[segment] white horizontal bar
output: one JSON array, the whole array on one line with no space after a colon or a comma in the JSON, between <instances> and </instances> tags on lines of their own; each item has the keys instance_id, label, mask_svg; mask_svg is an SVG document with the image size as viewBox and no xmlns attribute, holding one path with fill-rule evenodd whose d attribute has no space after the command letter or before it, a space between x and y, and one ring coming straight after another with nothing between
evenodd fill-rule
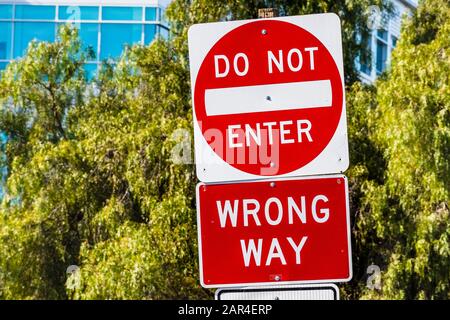
<instances>
[{"instance_id":1,"label":"white horizontal bar","mask_svg":"<svg viewBox=\"0 0 450 320\"><path fill-rule=\"evenodd\" d=\"M211 116L273 111L331 107L332 103L332 93L330 80L318 80L316 81L309 81L275 84L211 89L205 90L205 102L206 114Z\"/></svg>"}]
</instances>

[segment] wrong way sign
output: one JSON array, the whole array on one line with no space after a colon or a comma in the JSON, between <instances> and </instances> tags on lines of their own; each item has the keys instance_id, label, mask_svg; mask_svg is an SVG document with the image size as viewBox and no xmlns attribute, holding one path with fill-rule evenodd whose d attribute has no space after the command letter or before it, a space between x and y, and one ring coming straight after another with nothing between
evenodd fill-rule
<instances>
[{"instance_id":1,"label":"wrong way sign","mask_svg":"<svg viewBox=\"0 0 450 320\"><path fill-rule=\"evenodd\" d=\"M348 166L348 153L340 20L334 13L313 15L202 24L192 26L189 31L189 51L194 118L194 128L197 174L200 181L207 182L259 179L267 177L312 175L344 172Z\"/></svg>"},{"instance_id":2,"label":"wrong way sign","mask_svg":"<svg viewBox=\"0 0 450 320\"><path fill-rule=\"evenodd\" d=\"M349 221L348 186L346 177L341 174L331 176L309 177L282 180L266 180L249 182L207 185L200 182L197 187L197 212L200 273L201 284L205 287L232 287L249 285L336 282L342 282L350 280L352 276Z\"/></svg>"}]
</instances>

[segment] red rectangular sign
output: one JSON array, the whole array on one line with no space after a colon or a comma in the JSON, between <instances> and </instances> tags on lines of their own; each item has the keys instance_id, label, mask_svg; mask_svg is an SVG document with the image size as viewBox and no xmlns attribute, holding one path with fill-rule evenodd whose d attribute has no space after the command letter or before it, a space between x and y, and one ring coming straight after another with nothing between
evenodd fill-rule
<instances>
[{"instance_id":1,"label":"red rectangular sign","mask_svg":"<svg viewBox=\"0 0 450 320\"><path fill-rule=\"evenodd\" d=\"M198 234L199 242L200 276L202 287L219 287L266 284L334 282L348 281L352 278L348 193L347 178L343 175L298 178L285 180L270 180L221 184L198 184L197 189Z\"/></svg>"}]
</instances>

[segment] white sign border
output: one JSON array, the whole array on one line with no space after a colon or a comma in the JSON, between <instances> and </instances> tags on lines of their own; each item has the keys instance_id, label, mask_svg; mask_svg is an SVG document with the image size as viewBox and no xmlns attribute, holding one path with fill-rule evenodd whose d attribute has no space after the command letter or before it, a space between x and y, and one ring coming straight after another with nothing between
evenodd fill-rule
<instances>
[{"instance_id":1,"label":"white sign border","mask_svg":"<svg viewBox=\"0 0 450 320\"><path fill-rule=\"evenodd\" d=\"M351 280L353 276L352 253L351 240L350 217L349 197L348 178L342 174L337 174L335 175L305 176L300 177L276 178L257 180L242 181L238 182L243 184L247 183L262 182L272 182L294 180L328 179L339 178L344 179L345 183L346 211L347 232L349 271L349 277L344 279L332 279L288 281L279 281L251 283L215 284L209 285L204 282L203 268L202 251L201 227L200 210L201 212L200 203L200 188L203 186L214 185L233 184L237 182L232 182L208 184L201 182L197 184L196 189L197 220L198 251L200 283L203 288L221 288L262 286L275 285L290 285L336 283L347 282Z\"/></svg>"}]
</instances>

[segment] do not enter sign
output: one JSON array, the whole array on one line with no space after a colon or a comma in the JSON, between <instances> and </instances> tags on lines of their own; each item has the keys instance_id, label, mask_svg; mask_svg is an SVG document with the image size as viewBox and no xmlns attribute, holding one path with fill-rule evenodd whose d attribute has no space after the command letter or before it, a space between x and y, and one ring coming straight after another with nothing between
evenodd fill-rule
<instances>
[{"instance_id":1,"label":"do not enter sign","mask_svg":"<svg viewBox=\"0 0 450 320\"><path fill-rule=\"evenodd\" d=\"M262 177L293 176L343 172L348 166L348 150L344 94L340 21L334 13L317 15L194 25L189 31L189 46L193 103L196 158L198 179L205 182L254 179Z\"/></svg>"}]
</instances>

